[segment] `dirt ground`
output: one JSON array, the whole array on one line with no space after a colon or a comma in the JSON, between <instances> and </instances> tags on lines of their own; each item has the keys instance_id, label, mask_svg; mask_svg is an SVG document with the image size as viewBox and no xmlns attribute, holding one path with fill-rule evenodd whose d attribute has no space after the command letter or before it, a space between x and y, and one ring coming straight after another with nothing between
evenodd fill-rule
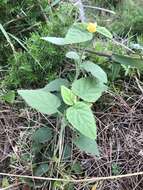
<instances>
[{"instance_id":1,"label":"dirt ground","mask_svg":"<svg viewBox=\"0 0 143 190\"><path fill-rule=\"evenodd\" d=\"M85 170L85 175L89 177L96 177L127 174L128 173L140 172L143 171L143 102L143 95L141 91L135 81L131 80L132 81L119 81L118 84L123 83L124 88L120 94L111 92L110 91L102 97L102 103L95 104L93 109L95 110L95 116L97 120L98 132L98 143L101 154L99 158L95 157L79 152L74 153L73 158L74 157L80 161ZM18 109L14 106L7 105L1 104L0 113L0 171L2 172L17 173L17 168L12 166L10 163L10 158L13 153L17 156L19 156L23 153L17 150L17 143L20 135L22 131L26 130L25 126L29 121L30 117L33 117L32 113L28 115L22 110ZM133 177L125 178L117 180L109 180L100 182L97 189L102 190L143 190L143 180L142 176L135 176ZM24 169L20 164L16 166L21 169L19 169L17 174L22 174ZM16 182L14 178L9 180ZM41 117L41 123L43 120ZM2 181L2 175L0 178ZM77 187L76 189L81 189Z\"/></svg>"}]
</instances>

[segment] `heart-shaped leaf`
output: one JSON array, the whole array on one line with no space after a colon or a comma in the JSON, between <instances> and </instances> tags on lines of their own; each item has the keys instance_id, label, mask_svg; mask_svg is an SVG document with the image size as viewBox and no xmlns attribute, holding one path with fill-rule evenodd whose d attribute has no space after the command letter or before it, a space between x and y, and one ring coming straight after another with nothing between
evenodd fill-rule
<instances>
[{"instance_id":1,"label":"heart-shaped leaf","mask_svg":"<svg viewBox=\"0 0 143 190\"><path fill-rule=\"evenodd\" d=\"M76 97L71 90L64 86L61 86L61 94L64 102L68 105L73 105L76 101Z\"/></svg>"},{"instance_id":2,"label":"heart-shaped leaf","mask_svg":"<svg viewBox=\"0 0 143 190\"><path fill-rule=\"evenodd\" d=\"M110 39L114 38L113 37L111 33L108 31L110 30L108 30L104 27L102 27L98 25L97 24L97 28L96 31L101 34Z\"/></svg>"},{"instance_id":3,"label":"heart-shaped leaf","mask_svg":"<svg viewBox=\"0 0 143 190\"><path fill-rule=\"evenodd\" d=\"M71 44L84 42L92 40L93 36L93 34L87 31L82 24L78 23L80 24L74 24L68 31L65 38L65 43L67 44Z\"/></svg>"},{"instance_id":4,"label":"heart-shaped leaf","mask_svg":"<svg viewBox=\"0 0 143 190\"><path fill-rule=\"evenodd\" d=\"M44 91L45 90L50 92L59 91L61 90L61 86L63 85L67 87L69 86L69 81L65 79L59 78L57 79L56 79L52 81L44 87Z\"/></svg>"},{"instance_id":5,"label":"heart-shaped leaf","mask_svg":"<svg viewBox=\"0 0 143 190\"><path fill-rule=\"evenodd\" d=\"M78 54L76 53L78 52L72 51L68 52L67 51L66 57L70 59L77 60L77 62L80 58Z\"/></svg>"},{"instance_id":6,"label":"heart-shaped leaf","mask_svg":"<svg viewBox=\"0 0 143 190\"><path fill-rule=\"evenodd\" d=\"M78 80L75 81L72 85L72 90L74 93L74 94L78 96L82 99L88 102L94 102L99 99L99 98L102 94L107 88L105 85L98 80L94 79L95 78L85 77L87 78L82 78Z\"/></svg>"},{"instance_id":7,"label":"heart-shaped leaf","mask_svg":"<svg viewBox=\"0 0 143 190\"><path fill-rule=\"evenodd\" d=\"M40 39L42 39L56 45L65 45L66 43L65 44L65 39L64 38L52 37L43 37Z\"/></svg>"},{"instance_id":8,"label":"heart-shaped leaf","mask_svg":"<svg viewBox=\"0 0 143 190\"><path fill-rule=\"evenodd\" d=\"M54 95L49 92L44 91L46 90L40 89L36 89L38 90L18 90L19 95L25 100L28 105L42 113L50 115L51 114L53 114L57 112L58 111L57 109L61 104L61 103L58 97Z\"/></svg>"},{"instance_id":9,"label":"heart-shaped leaf","mask_svg":"<svg viewBox=\"0 0 143 190\"><path fill-rule=\"evenodd\" d=\"M41 143L45 143L51 140L52 136L53 137L51 128L47 127L42 127L37 130L35 132L32 137L32 141L33 139L34 143L38 143L36 144Z\"/></svg>"},{"instance_id":10,"label":"heart-shaped leaf","mask_svg":"<svg viewBox=\"0 0 143 190\"><path fill-rule=\"evenodd\" d=\"M79 43L89 41L93 38L93 34L87 31L84 24L80 23L77 23L73 25L68 31L65 37L66 38L52 37L42 37L41 39L45 40L51 43L58 45L65 45Z\"/></svg>"},{"instance_id":11,"label":"heart-shaped leaf","mask_svg":"<svg viewBox=\"0 0 143 190\"><path fill-rule=\"evenodd\" d=\"M105 83L107 83L107 75L101 67L94 63L90 61L86 61L82 63L80 67L86 71L92 74L92 76L97 78L100 82Z\"/></svg>"},{"instance_id":12,"label":"heart-shaped leaf","mask_svg":"<svg viewBox=\"0 0 143 190\"><path fill-rule=\"evenodd\" d=\"M66 116L70 124L82 134L92 139L96 139L96 125L94 116L89 106L86 104L82 102L77 102L76 104L71 107L67 109L66 114Z\"/></svg>"},{"instance_id":13,"label":"heart-shaped leaf","mask_svg":"<svg viewBox=\"0 0 143 190\"><path fill-rule=\"evenodd\" d=\"M74 143L81 151L85 151L87 153L95 156L99 156L99 151L96 141L89 138L85 136L81 135L76 139L74 139Z\"/></svg>"},{"instance_id":14,"label":"heart-shaped leaf","mask_svg":"<svg viewBox=\"0 0 143 190\"><path fill-rule=\"evenodd\" d=\"M116 62L117 63L124 64L122 65L133 67L138 69L143 70L143 59L141 59L133 57L121 55L115 54L112 55L112 60Z\"/></svg>"},{"instance_id":15,"label":"heart-shaped leaf","mask_svg":"<svg viewBox=\"0 0 143 190\"><path fill-rule=\"evenodd\" d=\"M48 170L49 168L48 164L44 163L42 164L40 164L34 171L34 175L37 176L41 176L45 174Z\"/></svg>"}]
</instances>

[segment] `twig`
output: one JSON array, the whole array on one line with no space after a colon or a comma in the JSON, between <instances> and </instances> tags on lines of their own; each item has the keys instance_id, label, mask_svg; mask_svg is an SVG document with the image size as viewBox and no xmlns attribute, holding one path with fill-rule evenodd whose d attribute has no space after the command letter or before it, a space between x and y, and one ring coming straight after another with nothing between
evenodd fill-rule
<instances>
[{"instance_id":1,"label":"twig","mask_svg":"<svg viewBox=\"0 0 143 190\"><path fill-rule=\"evenodd\" d=\"M93 6L86 5L82 5L84 6L82 7L94 9L106 12L113 14L117 14L115 12L107 9Z\"/></svg>"},{"instance_id":2,"label":"twig","mask_svg":"<svg viewBox=\"0 0 143 190\"><path fill-rule=\"evenodd\" d=\"M40 0L37 0L38 5L41 11L41 13L46 23L48 23L48 18L46 14L45 15L45 11L44 11L42 6L41 5Z\"/></svg>"},{"instance_id":3,"label":"twig","mask_svg":"<svg viewBox=\"0 0 143 190\"><path fill-rule=\"evenodd\" d=\"M38 180L53 181L67 182L76 183L84 183L82 182L87 183L85 182L92 183L98 181L110 180L117 179L125 178L141 175L143 175L143 171L141 172L130 173L126 174L113 176L101 177L83 178L85 179L71 179L73 178L69 179L59 178L43 177L34 176L22 175L11 174L5 173L0 173L0 175L4 176L15 177L23 178L32 179Z\"/></svg>"},{"instance_id":4,"label":"twig","mask_svg":"<svg viewBox=\"0 0 143 190\"><path fill-rule=\"evenodd\" d=\"M11 41L6 31L2 25L1 23L0 25L0 30L3 34L10 46L14 54L14 56L16 52L14 46Z\"/></svg>"},{"instance_id":5,"label":"twig","mask_svg":"<svg viewBox=\"0 0 143 190\"><path fill-rule=\"evenodd\" d=\"M25 28L17 33L17 34L26 32L31 30L35 27L40 25L42 23L38 22L36 23L31 26L27 28Z\"/></svg>"},{"instance_id":6,"label":"twig","mask_svg":"<svg viewBox=\"0 0 143 190\"><path fill-rule=\"evenodd\" d=\"M112 42L120 46L121 46L129 51L133 53L136 53L134 51L122 43L119 42L113 39L112 38Z\"/></svg>"},{"instance_id":7,"label":"twig","mask_svg":"<svg viewBox=\"0 0 143 190\"><path fill-rule=\"evenodd\" d=\"M82 22L86 22L86 19L83 5L81 0L70 0L70 2L74 4L79 10L80 19Z\"/></svg>"},{"instance_id":8,"label":"twig","mask_svg":"<svg viewBox=\"0 0 143 190\"><path fill-rule=\"evenodd\" d=\"M135 75L135 79L139 89L140 89L140 90L143 95L143 90L142 86L141 86L139 81L137 77Z\"/></svg>"},{"instance_id":9,"label":"twig","mask_svg":"<svg viewBox=\"0 0 143 190\"><path fill-rule=\"evenodd\" d=\"M85 49L85 51L91 53L95 54L99 56L106 57L111 59L112 55L111 53L100 52L94 51L87 49Z\"/></svg>"},{"instance_id":10,"label":"twig","mask_svg":"<svg viewBox=\"0 0 143 190\"><path fill-rule=\"evenodd\" d=\"M85 51L89 53L95 54L99 56L106 57L110 59L112 58L112 53L100 52L94 51L90 49L84 49L84 50ZM78 49L79 51L79 48L76 48L74 49ZM80 48L81 51L82 49L83 50L82 48Z\"/></svg>"},{"instance_id":11,"label":"twig","mask_svg":"<svg viewBox=\"0 0 143 190\"><path fill-rule=\"evenodd\" d=\"M7 22L2 26L6 26L14 22L16 22L25 18L26 18L26 16L20 17L20 16Z\"/></svg>"}]
</instances>

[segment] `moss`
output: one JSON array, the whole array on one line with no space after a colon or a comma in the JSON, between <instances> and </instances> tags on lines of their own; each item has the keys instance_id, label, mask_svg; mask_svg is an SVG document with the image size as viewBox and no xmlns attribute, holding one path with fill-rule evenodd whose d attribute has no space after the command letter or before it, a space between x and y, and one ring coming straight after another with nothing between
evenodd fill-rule
<instances>
[{"instance_id":1,"label":"moss","mask_svg":"<svg viewBox=\"0 0 143 190\"><path fill-rule=\"evenodd\" d=\"M136 0L125 0L122 4L122 5L118 14L118 19L110 26L114 32L120 35L126 35L127 33L135 35L139 35L143 33L143 9L142 7L143 5L140 5L138 1L137 3Z\"/></svg>"},{"instance_id":2,"label":"moss","mask_svg":"<svg viewBox=\"0 0 143 190\"><path fill-rule=\"evenodd\" d=\"M67 31L69 27L73 22L74 17L64 17L65 13L67 16L68 14L72 15L72 11L75 11L70 4L63 3L59 6L57 10L51 14L50 15L48 23L41 23L38 28L36 32L32 32L29 38L25 39L25 45L28 50L26 51L20 49L20 52L17 52L15 56L11 55L8 61L9 66L9 70L2 85L12 89L22 87L22 88L37 87L41 87L45 85L48 81L54 78L59 69L64 63L65 52L65 48L51 44L41 39L41 37L48 36L64 36Z\"/></svg>"}]
</instances>

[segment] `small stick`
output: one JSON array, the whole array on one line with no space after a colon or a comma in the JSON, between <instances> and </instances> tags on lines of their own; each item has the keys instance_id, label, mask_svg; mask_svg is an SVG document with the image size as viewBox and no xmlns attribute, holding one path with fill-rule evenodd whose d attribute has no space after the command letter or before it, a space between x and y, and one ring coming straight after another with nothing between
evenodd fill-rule
<instances>
[{"instance_id":1,"label":"small stick","mask_svg":"<svg viewBox=\"0 0 143 190\"><path fill-rule=\"evenodd\" d=\"M112 58L112 53L102 52L94 51L90 49L84 49L85 52L92 53L93 54L97 54L95 55L106 57L110 59ZM77 49L83 50L82 48L74 48Z\"/></svg>"},{"instance_id":2,"label":"small stick","mask_svg":"<svg viewBox=\"0 0 143 190\"><path fill-rule=\"evenodd\" d=\"M52 181L68 182L73 183L84 183L82 182L87 183L85 182L91 183L99 181L109 180L118 179L131 177L141 175L143 175L143 171L141 172L130 173L126 174L113 176L101 177L95 177L80 179L71 179L73 178L69 179L59 178L43 177L34 176L22 175L11 174L5 173L0 173L0 175L4 176L15 177L23 178L39 180Z\"/></svg>"},{"instance_id":3,"label":"small stick","mask_svg":"<svg viewBox=\"0 0 143 190\"><path fill-rule=\"evenodd\" d=\"M85 22L86 20L84 9L83 5L81 0L70 0L70 2L74 4L79 10L79 13L81 22Z\"/></svg>"},{"instance_id":4,"label":"small stick","mask_svg":"<svg viewBox=\"0 0 143 190\"><path fill-rule=\"evenodd\" d=\"M39 7L41 11L41 13L46 23L48 23L48 19L47 15L46 15L44 10L43 9L42 4L41 6L40 0L37 0Z\"/></svg>"},{"instance_id":5,"label":"small stick","mask_svg":"<svg viewBox=\"0 0 143 190\"><path fill-rule=\"evenodd\" d=\"M106 57L111 59L112 55L111 53L101 52L94 51L87 49L85 49L85 51L90 53L95 54L99 56Z\"/></svg>"},{"instance_id":6,"label":"small stick","mask_svg":"<svg viewBox=\"0 0 143 190\"><path fill-rule=\"evenodd\" d=\"M86 5L82 5L84 6L82 7L94 9L106 12L113 14L117 14L115 12L107 9L93 6Z\"/></svg>"},{"instance_id":7,"label":"small stick","mask_svg":"<svg viewBox=\"0 0 143 190\"><path fill-rule=\"evenodd\" d=\"M141 86L139 81L137 77L135 75L135 79L139 89L140 89L140 90L143 95L143 90L142 86Z\"/></svg>"}]
</instances>

